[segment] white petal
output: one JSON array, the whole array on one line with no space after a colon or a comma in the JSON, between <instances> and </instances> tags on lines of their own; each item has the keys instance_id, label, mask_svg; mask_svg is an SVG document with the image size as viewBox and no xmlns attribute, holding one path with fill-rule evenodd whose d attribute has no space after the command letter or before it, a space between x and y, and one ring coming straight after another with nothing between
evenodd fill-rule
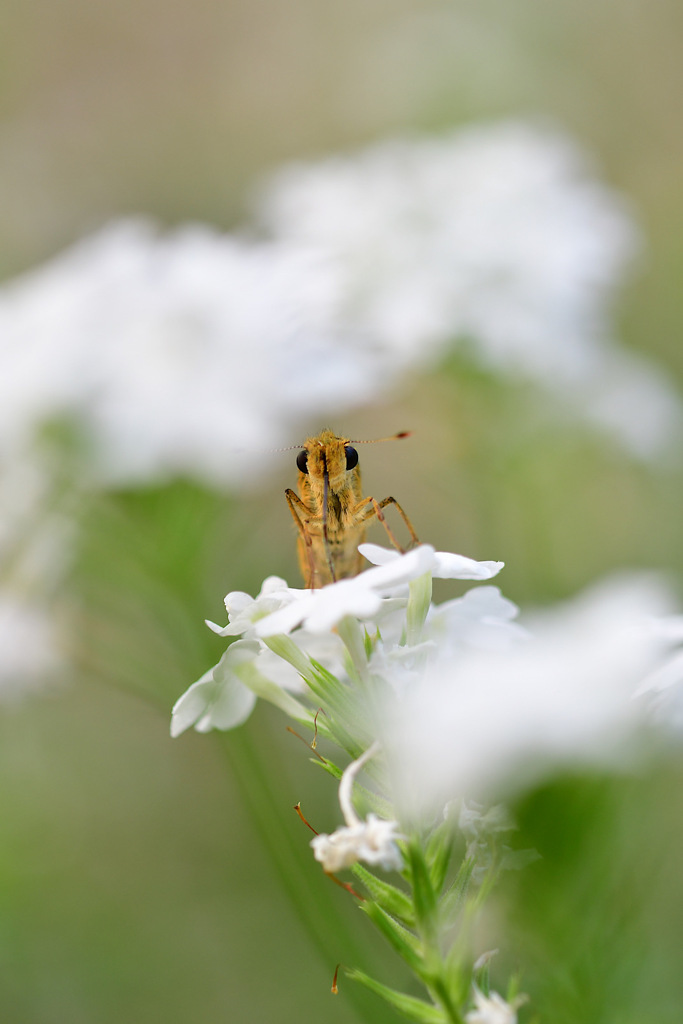
<instances>
[{"instance_id":1,"label":"white petal","mask_svg":"<svg viewBox=\"0 0 683 1024\"><path fill-rule=\"evenodd\" d=\"M192 725L200 732L206 732L212 728L225 729L233 728L247 719L254 706L257 697L234 675L234 666L256 657L259 651L258 643L237 640L227 650L217 665L206 673L183 694L172 708L171 736L175 738Z\"/></svg>"},{"instance_id":2,"label":"white petal","mask_svg":"<svg viewBox=\"0 0 683 1024\"><path fill-rule=\"evenodd\" d=\"M447 552L435 552L436 565L432 572L433 578L476 579L488 579L498 574L504 566L504 562L492 561L477 561L458 554Z\"/></svg>"},{"instance_id":3,"label":"white petal","mask_svg":"<svg viewBox=\"0 0 683 1024\"><path fill-rule=\"evenodd\" d=\"M504 566L504 562L486 561L477 561L458 554L447 552L436 552L428 545L422 545L402 555L398 552L373 544L363 543L357 548L363 556L377 566L395 566L398 574L400 564L405 575L400 578L401 583L417 577L420 573L409 559L418 552L428 550L432 552L433 557L430 564L424 553L418 556L420 569L424 572L431 571L434 578L488 579L497 574Z\"/></svg>"}]
</instances>

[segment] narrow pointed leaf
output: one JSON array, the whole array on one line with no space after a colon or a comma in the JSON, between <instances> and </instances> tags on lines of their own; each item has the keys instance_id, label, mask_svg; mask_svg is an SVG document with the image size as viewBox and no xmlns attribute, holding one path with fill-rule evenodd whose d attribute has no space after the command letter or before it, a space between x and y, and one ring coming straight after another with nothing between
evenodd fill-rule
<instances>
[{"instance_id":1,"label":"narrow pointed leaf","mask_svg":"<svg viewBox=\"0 0 683 1024\"><path fill-rule=\"evenodd\" d=\"M463 862L453 883L441 901L441 911L444 918L452 919L460 909L466 900L475 864L474 858L466 858Z\"/></svg>"},{"instance_id":2,"label":"narrow pointed leaf","mask_svg":"<svg viewBox=\"0 0 683 1024\"><path fill-rule=\"evenodd\" d=\"M370 918L396 951L419 977L424 976L424 965L419 942L417 938L383 910L380 906L372 901L365 901L360 907Z\"/></svg>"},{"instance_id":3,"label":"narrow pointed leaf","mask_svg":"<svg viewBox=\"0 0 683 1024\"><path fill-rule=\"evenodd\" d=\"M420 844L416 841L411 841L408 847L408 856L410 868L414 903L418 923L425 936L430 943L434 940L437 906L437 899L430 879L429 872Z\"/></svg>"},{"instance_id":4,"label":"narrow pointed leaf","mask_svg":"<svg viewBox=\"0 0 683 1024\"><path fill-rule=\"evenodd\" d=\"M427 843L427 861L429 866L432 888L436 894L440 894L443 888L450 863L453 846L453 840L450 828L437 830Z\"/></svg>"},{"instance_id":5,"label":"narrow pointed leaf","mask_svg":"<svg viewBox=\"0 0 683 1024\"><path fill-rule=\"evenodd\" d=\"M405 1017L420 1024L448 1024L447 1018L439 1008L416 998L394 990L373 979L360 970L354 968L346 971L346 975L351 979L359 982L381 997Z\"/></svg>"},{"instance_id":6,"label":"narrow pointed leaf","mask_svg":"<svg viewBox=\"0 0 683 1024\"><path fill-rule=\"evenodd\" d=\"M361 864L357 863L353 866L352 871L363 884L373 899L385 911L397 919L402 924L408 927L414 926L415 918L412 902L406 893L395 886L376 876Z\"/></svg>"}]
</instances>

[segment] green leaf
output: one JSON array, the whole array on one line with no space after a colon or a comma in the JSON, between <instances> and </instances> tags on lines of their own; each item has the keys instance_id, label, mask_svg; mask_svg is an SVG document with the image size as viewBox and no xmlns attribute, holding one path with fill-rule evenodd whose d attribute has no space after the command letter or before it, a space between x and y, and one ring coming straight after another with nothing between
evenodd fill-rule
<instances>
[{"instance_id":1,"label":"green leaf","mask_svg":"<svg viewBox=\"0 0 683 1024\"><path fill-rule=\"evenodd\" d=\"M322 761L315 757L310 758L312 765L315 765L325 771L338 781L341 779L343 772L338 766L326 758Z\"/></svg>"},{"instance_id":2,"label":"green leaf","mask_svg":"<svg viewBox=\"0 0 683 1024\"><path fill-rule=\"evenodd\" d=\"M382 909L378 904L372 901L365 901L359 907L370 918L396 951L405 961L414 973L422 978L425 973L424 964L419 941L416 937Z\"/></svg>"},{"instance_id":3,"label":"green leaf","mask_svg":"<svg viewBox=\"0 0 683 1024\"><path fill-rule=\"evenodd\" d=\"M414 926L415 916L412 902L407 894L395 886L379 878L358 862L351 869L353 873L363 884L375 902L380 905L383 909L408 927Z\"/></svg>"},{"instance_id":4,"label":"green leaf","mask_svg":"<svg viewBox=\"0 0 683 1024\"><path fill-rule=\"evenodd\" d=\"M310 677L306 680L310 689L315 697L329 706L334 713L347 719L352 710L352 705L345 685L316 660L311 658L310 663L311 668Z\"/></svg>"},{"instance_id":5,"label":"green leaf","mask_svg":"<svg viewBox=\"0 0 683 1024\"><path fill-rule=\"evenodd\" d=\"M359 736L357 703L350 694L347 686L341 682L319 663L311 659L313 674L309 687L313 695L325 709L327 713L324 724L324 731L331 736L337 744L353 757L357 757L363 749L364 738ZM323 730L323 722L318 724ZM370 744L368 739L366 746Z\"/></svg>"},{"instance_id":6,"label":"green leaf","mask_svg":"<svg viewBox=\"0 0 683 1024\"><path fill-rule=\"evenodd\" d=\"M456 877L453 883L441 901L441 912L444 919L453 918L466 900L472 876L476 863L474 859L466 857L463 861Z\"/></svg>"},{"instance_id":7,"label":"green leaf","mask_svg":"<svg viewBox=\"0 0 683 1024\"><path fill-rule=\"evenodd\" d=\"M435 893L440 894L443 888L451 859L453 842L451 826L447 824L434 831L427 844L426 857L429 867L431 883Z\"/></svg>"},{"instance_id":8,"label":"green leaf","mask_svg":"<svg viewBox=\"0 0 683 1024\"><path fill-rule=\"evenodd\" d=\"M360 970L354 968L345 970L346 975L351 979L359 982L381 997L405 1017L420 1024L448 1024L448 1020L443 1011L433 1005L416 998L394 990L373 979Z\"/></svg>"},{"instance_id":9,"label":"green leaf","mask_svg":"<svg viewBox=\"0 0 683 1024\"><path fill-rule=\"evenodd\" d=\"M473 969L472 976L474 982L486 997L490 997L490 959L486 959L481 967Z\"/></svg>"},{"instance_id":10,"label":"green leaf","mask_svg":"<svg viewBox=\"0 0 683 1024\"><path fill-rule=\"evenodd\" d=\"M424 936L430 944L434 943L437 912L437 897L432 885L430 875L419 840L412 839L408 846L408 857L412 883L413 897L417 921Z\"/></svg>"}]
</instances>

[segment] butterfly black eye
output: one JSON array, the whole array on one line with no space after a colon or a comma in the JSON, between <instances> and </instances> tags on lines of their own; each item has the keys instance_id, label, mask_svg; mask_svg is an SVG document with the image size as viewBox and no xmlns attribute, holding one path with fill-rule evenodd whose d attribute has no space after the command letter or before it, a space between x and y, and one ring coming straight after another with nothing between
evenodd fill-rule
<instances>
[{"instance_id":1,"label":"butterfly black eye","mask_svg":"<svg viewBox=\"0 0 683 1024\"><path fill-rule=\"evenodd\" d=\"M299 470L303 473L308 473L307 464L308 454L306 450L302 450L297 456L296 461L297 466Z\"/></svg>"},{"instance_id":2,"label":"butterfly black eye","mask_svg":"<svg viewBox=\"0 0 683 1024\"><path fill-rule=\"evenodd\" d=\"M349 445L345 446L346 460L346 469L351 470L357 466L358 462L358 453L356 449Z\"/></svg>"}]
</instances>

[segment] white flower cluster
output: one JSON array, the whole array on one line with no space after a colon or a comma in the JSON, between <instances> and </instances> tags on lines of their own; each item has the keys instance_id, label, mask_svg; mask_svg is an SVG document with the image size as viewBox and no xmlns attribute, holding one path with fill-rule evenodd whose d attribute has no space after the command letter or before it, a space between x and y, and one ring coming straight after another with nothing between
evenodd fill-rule
<instances>
[{"instance_id":1,"label":"white flower cluster","mask_svg":"<svg viewBox=\"0 0 683 1024\"><path fill-rule=\"evenodd\" d=\"M638 689L671 647L671 636L652 625L670 610L667 592L648 576L615 580L554 611L529 617L526 630L512 621L517 609L492 586L481 586L439 606L431 605L431 576L487 581L503 567L501 562L477 562L423 545L403 555L365 544L362 553L379 564L352 578L312 591L292 590L281 579L268 579L256 600L242 594L227 595L228 626L209 625L224 636L239 636L214 669L191 687L174 706L171 730L174 737L193 724L200 731L234 726L246 718L257 695L272 701L300 722L312 723L313 709L329 700L322 733L335 739L335 706L343 717L347 749L365 749L340 791L345 827L315 841L316 855L331 872L359 858L391 865L398 824L369 815L363 823L351 806L350 782L370 757L381 755L395 812L401 824L434 817L453 799L503 797L560 766L620 764L639 744L628 742L653 727L653 720Z\"/></svg>"},{"instance_id":2,"label":"white flower cluster","mask_svg":"<svg viewBox=\"0 0 683 1024\"><path fill-rule=\"evenodd\" d=\"M161 235L146 221L118 222L0 289L0 332L4 371L0 380L0 454L18 449L46 419L67 416L80 424L92 450L91 474L104 483L188 475L216 485L240 486L263 464L266 449L292 443L303 419L346 409L374 398L413 366L432 362L455 342L467 342L476 358L498 372L523 374L540 381L618 433L632 449L651 455L674 433L679 403L653 368L623 355L611 341L609 310L612 294L638 243L631 219L617 198L593 179L576 148L561 134L519 121L468 128L441 138L388 141L356 155L284 170L262 194L258 215L271 239L255 241L195 224Z\"/></svg>"}]
</instances>

